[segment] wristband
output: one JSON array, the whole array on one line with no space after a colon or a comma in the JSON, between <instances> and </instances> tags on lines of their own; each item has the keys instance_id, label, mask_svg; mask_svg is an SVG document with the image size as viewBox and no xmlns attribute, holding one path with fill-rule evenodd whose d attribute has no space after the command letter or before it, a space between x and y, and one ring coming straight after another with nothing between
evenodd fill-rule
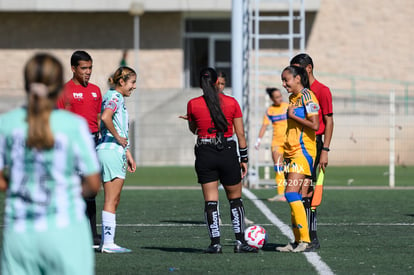
<instances>
[{"instance_id":1,"label":"wristband","mask_svg":"<svg viewBox=\"0 0 414 275\"><path fill-rule=\"evenodd\" d=\"M323 147L322 150L329 152L330 151L329 147Z\"/></svg>"},{"instance_id":2,"label":"wristband","mask_svg":"<svg viewBox=\"0 0 414 275\"><path fill-rule=\"evenodd\" d=\"M244 147L246 148L239 148L240 156L240 161L243 163L248 163L248 147Z\"/></svg>"}]
</instances>

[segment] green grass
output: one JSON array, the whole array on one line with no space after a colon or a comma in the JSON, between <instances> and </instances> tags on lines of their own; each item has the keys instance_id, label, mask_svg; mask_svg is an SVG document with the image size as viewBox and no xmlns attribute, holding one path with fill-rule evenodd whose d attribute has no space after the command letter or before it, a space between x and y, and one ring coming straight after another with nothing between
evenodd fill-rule
<instances>
[{"instance_id":1,"label":"green grass","mask_svg":"<svg viewBox=\"0 0 414 275\"><path fill-rule=\"evenodd\" d=\"M269 274L277 272L284 274L316 274L315 270L306 260L303 254L284 254L273 251L275 246L286 244L288 240L254 205L249 199L244 199L247 217L256 223L264 225L269 235L268 246L257 255L240 255L232 253L234 237L230 226L229 207L222 191L220 195L220 205L222 220L227 226L222 226L222 243L224 247L223 255L205 255L201 252L209 245L208 233L203 223L203 202L200 190L136 190L123 192L121 205L117 215L118 225L128 224L132 226L118 226L116 239L119 244L133 249L133 253L128 255L116 255L96 254L97 274L138 274L165 274L171 270L183 274L205 273L220 274ZM412 260L414 225L414 210L407 204L414 195L414 190L370 191L326 190L323 203L319 208L319 236L322 247L318 253L323 261L337 274L389 274L393 272L400 274L408 274L414 271ZM290 219L290 210L287 203L271 203L264 200L274 194L271 190L252 190L284 223L288 224ZM130 224L141 224L136 226Z\"/></svg>"},{"instance_id":2,"label":"green grass","mask_svg":"<svg viewBox=\"0 0 414 275\"><path fill-rule=\"evenodd\" d=\"M384 166L360 166L338 167L327 167L325 180L328 186L389 186L389 168ZM395 186L414 186L413 177L414 179L414 167L400 166L395 167Z\"/></svg>"},{"instance_id":3,"label":"green grass","mask_svg":"<svg viewBox=\"0 0 414 275\"><path fill-rule=\"evenodd\" d=\"M223 191L220 191L220 210L224 226L221 227L223 251L223 255L206 255L202 253L209 243L208 233L204 223L203 211L204 205L201 190L123 190L117 214L116 243L134 250L131 254L113 255L96 253L96 274L165 274L169 273L188 274L317 274L313 266L308 262L304 254L280 253L273 250L276 246L286 244L289 240L249 199L243 198L247 217L266 228L269 236L267 246L257 254L233 254L234 235L230 226L230 218L229 207ZM318 233L321 244L318 254L335 274L414 274L414 264L412 259L414 228L414 210L412 202L414 190L348 190L325 190L322 204L318 209ZM198 186L192 166L157 168L140 168L134 176L128 175L127 185L163 185ZM279 202L269 203L266 199L274 195L275 189L257 189L251 191L280 219L286 224L290 223L290 209L287 203ZM368 171L380 172L382 168L357 169L330 167L327 184L347 186L333 180L346 179L351 172L354 176L356 185ZM103 191L97 196L98 224L103 201ZM0 194L0 219L3 215L4 194ZM397 181L397 186L404 183ZM405 184L409 185L408 179Z\"/></svg>"},{"instance_id":4,"label":"green grass","mask_svg":"<svg viewBox=\"0 0 414 275\"><path fill-rule=\"evenodd\" d=\"M126 185L149 186L188 186L192 185L197 184L197 180L195 171L193 167L167 166L169 167L138 167L135 173L127 173L127 177L125 183Z\"/></svg>"},{"instance_id":5,"label":"green grass","mask_svg":"<svg viewBox=\"0 0 414 275\"><path fill-rule=\"evenodd\" d=\"M195 172L194 167L177 167L172 166L168 167L138 167L137 171L133 174L127 173L126 185L151 186L197 186L197 178ZM338 167L332 166L327 168L326 172L325 181L326 186L388 186L388 167L384 166L358 166ZM395 186L414 186L414 167L407 167L397 166L395 173L396 175ZM271 177L274 177L274 172L270 171ZM263 168L260 172L263 179Z\"/></svg>"}]
</instances>

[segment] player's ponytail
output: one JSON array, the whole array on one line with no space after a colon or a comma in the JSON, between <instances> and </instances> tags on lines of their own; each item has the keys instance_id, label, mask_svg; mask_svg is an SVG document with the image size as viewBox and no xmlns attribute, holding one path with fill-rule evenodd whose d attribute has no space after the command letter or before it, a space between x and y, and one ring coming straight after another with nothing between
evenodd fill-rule
<instances>
[{"instance_id":1,"label":"player's ponytail","mask_svg":"<svg viewBox=\"0 0 414 275\"><path fill-rule=\"evenodd\" d=\"M217 80L217 74L215 70L211 68L206 68L200 71L200 86L203 90L204 98L208 108L210 112L210 115L214 123L216 130L220 132L226 132L228 128L228 124L226 119L221 108L220 100L216 89L215 88L215 84Z\"/></svg>"},{"instance_id":2,"label":"player's ponytail","mask_svg":"<svg viewBox=\"0 0 414 275\"><path fill-rule=\"evenodd\" d=\"M25 87L28 97L27 115L28 129L27 139L26 143L28 147L39 149L51 149L54 145L54 139L49 121L50 115L55 106L57 98L61 91L63 86L63 69L61 63L54 57L48 54L37 54L28 61L24 69Z\"/></svg>"},{"instance_id":3,"label":"player's ponytail","mask_svg":"<svg viewBox=\"0 0 414 275\"><path fill-rule=\"evenodd\" d=\"M267 87L269 88L266 88L266 92L271 99L273 94L273 93L277 91L281 91L277 88L271 87Z\"/></svg>"},{"instance_id":4,"label":"player's ponytail","mask_svg":"<svg viewBox=\"0 0 414 275\"><path fill-rule=\"evenodd\" d=\"M121 78L125 83L130 77L135 76L136 76L136 72L131 68L126 66L120 66L115 72L108 80L108 82L111 88L114 89L118 86L122 85L120 84Z\"/></svg>"}]
</instances>

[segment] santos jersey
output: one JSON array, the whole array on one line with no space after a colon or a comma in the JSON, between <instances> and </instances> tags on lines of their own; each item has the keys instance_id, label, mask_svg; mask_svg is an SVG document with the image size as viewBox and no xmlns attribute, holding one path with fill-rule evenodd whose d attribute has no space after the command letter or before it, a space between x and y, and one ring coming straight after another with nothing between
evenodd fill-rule
<instances>
[{"instance_id":1,"label":"santos jersey","mask_svg":"<svg viewBox=\"0 0 414 275\"><path fill-rule=\"evenodd\" d=\"M267 109L266 113L263 118L263 125L267 125L272 124L273 128L273 133L272 144L274 143L279 145L283 145L285 141L287 124L287 115L288 103L283 102L278 106L272 105Z\"/></svg>"},{"instance_id":2,"label":"santos jersey","mask_svg":"<svg viewBox=\"0 0 414 275\"><path fill-rule=\"evenodd\" d=\"M109 109L113 111L112 121L117 132L121 137L128 138L129 124L129 119L128 114L122 94L115 90L110 89L104 96L101 109L101 113L103 113L105 109ZM102 120L101 122L101 139L98 146L97 145L97 150L108 149L115 149L120 152L124 152L125 150L116 140L114 137L106 127ZM128 145L126 148L129 148L129 143Z\"/></svg>"},{"instance_id":3,"label":"santos jersey","mask_svg":"<svg viewBox=\"0 0 414 275\"><path fill-rule=\"evenodd\" d=\"M85 120L77 115L61 110L54 110L50 117L50 124L54 139L54 148L47 150L39 150L27 147L26 143L28 127L26 122L27 112L25 108L19 108L0 116L0 169L9 177L6 198L6 203L4 219L6 228L19 232L38 232L66 227L85 219L85 204L82 197L81 179L78 174L89 175L99 172L99 165L93 143Z\"/></svg>"},{"instance_id":4,"label":"santos jersey","mask_svg":"<svg viewBox=\"0 0 414 275\"><path fill-rule=\"evenodd\" d=\"M307 127L306 127L292 119L288 118L287 129L287 136L284 147L284 154L285 158L291 158L298 154L315 157L316 153L316 138L315 131ZM296 95L292 94L289 98L289 105L293 106L295 115L304 119L311 116L318 115L319 105L315 95L309 89L305 89Z\"/></svg>"}]
</instances>

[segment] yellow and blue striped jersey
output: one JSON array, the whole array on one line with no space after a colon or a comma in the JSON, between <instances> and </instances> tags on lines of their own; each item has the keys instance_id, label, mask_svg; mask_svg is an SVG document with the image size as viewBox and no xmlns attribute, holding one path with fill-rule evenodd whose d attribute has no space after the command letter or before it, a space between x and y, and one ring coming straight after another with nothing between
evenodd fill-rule
<instances>
[{"instance_id":1,"label":"yellow and blue striped jersey","mask_svg":"<svg viewBox=\"0 0 414 275\"><path fill-rule=\"evenodd\" d=\"M263 125L268 125L272 124L273 129L273 133L272 144L277 144L282 145L285 141L287 125L287 115L288 103L283 102L278 106L272 105L267 109L266 113L263 118Z\"/></svg>"},{"instance_id":2,"label":"yellow and blue striped jersey","mask_svg":"<svg viewBox=\"0 0 414 275\"><path fill-rule=\"evenodd\" d=\"M287 136L284 147L284 158L291 158L298 154L302 154L306 157L316 157L316 138L315 131L303 125L292 119L288 118L287 123ZM304 119L307 117L318 115L319 105L318 101L314 93L310 89L305 89L296 95L292 94L289 98L289 105L294 107L294 114Z\"/></svg>"}]
</instances>

